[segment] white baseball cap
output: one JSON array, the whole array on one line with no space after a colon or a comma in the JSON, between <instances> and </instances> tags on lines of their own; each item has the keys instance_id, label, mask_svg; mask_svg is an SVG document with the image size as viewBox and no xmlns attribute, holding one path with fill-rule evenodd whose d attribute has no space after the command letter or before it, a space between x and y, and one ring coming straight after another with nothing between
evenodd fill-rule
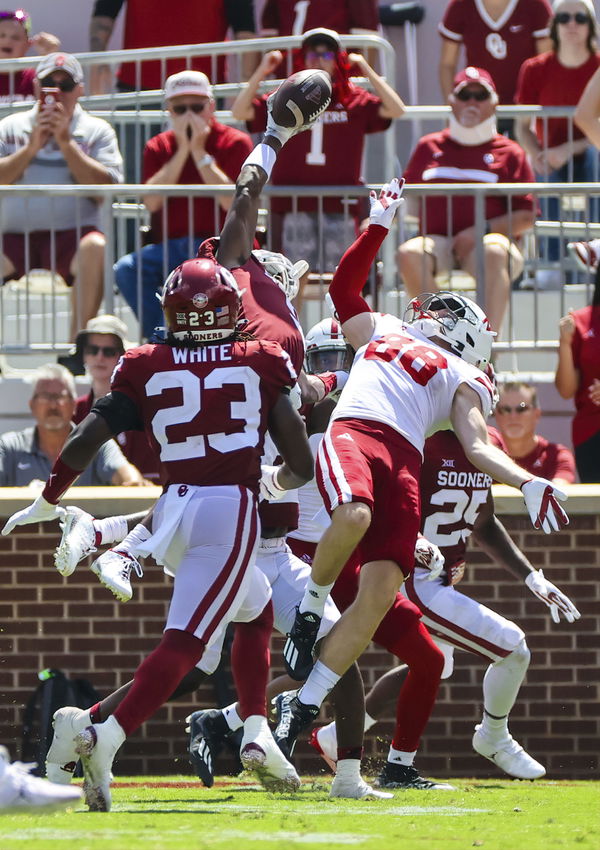
<instances>
[{"instance_id":1,"label":"white baseball cap","mask_svg":"<svg viewBox=\"0 0 600 850\"><path fill-rule=\"evenodd\" d=\"M36 68L36 76L38 80L42 80L56 70L62 70L69 74L75 83L79 84L83 82L84 78L82 67L76 57L67 53L55 52L46 55L41 59Z\"/></svg>"},{"instance_id":2,"label":"white baseball cap","mask_svg":"<svg viewBox=\"0 0 600 850\"><path fill-rule=\"evenodd\" d=\"M164 91L164 96L166 100L179 95L197 95L212 98L212 89L207 76L202 72L190 70L186 70L172 75L166 79Z\"/></svg>"}]
</instances>

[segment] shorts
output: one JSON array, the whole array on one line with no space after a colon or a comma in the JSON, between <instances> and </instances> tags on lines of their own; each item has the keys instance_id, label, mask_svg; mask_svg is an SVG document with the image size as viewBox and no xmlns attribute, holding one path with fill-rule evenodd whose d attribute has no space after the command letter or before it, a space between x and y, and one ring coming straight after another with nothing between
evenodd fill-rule
<instances>
[{"instance_id":1,"label":"shorts","mask_svg":"<svg viewBox=\"0 0 600 850\"><path fill-rule=\"evenodd\" d=\"M71 271L71 266L79 245L81 238L91 232L99 232L96 227L88 226L77 229L72 229L51 231L33 231L28 234L16 233L4 233L2 239L2 251L16 269L11 278L18 279L33 269L44 269L58 272L63 278L68 286L73 286L74 276ZM26 257L26 248L28 240L28 257Z\"/></svg>"},{"instance_id":2,"label":"shorts","mask_svg":"<svg viewBox=\"0 0 600 850\"><path fill-rule=\"evenodd\" d=\"M471 652L485 658L497 661L509 655L525 637L524 632L517 625L490 609L458 591L452 586L444 585L442 577L432 581L427 580L428 570L416 568L401 590L422 611L423 621L434 638L444 651L446 662L442 678L447 678L452 672L452 655L442 643Z\"/></svg>"},{"instance_id":3,"label":"shorts","mask_svg":"<svg viewBox=\"0 0 600 850\"><path fill-rule=\"evenodd\" d=\"M319 225L319 214L315 212L289 212L278 216L278 221L273 223L273 243L279 245L275 249L280 251L293 262L304 259L308 262L310 270L327 271L334 271L347 248L357 237L357 222L353 216L340 213L322 213L320 230ZM279 227L281 233L276 233ZM322 255L320 249L322 243Z\"/></svg>"},{"instance_id":4,"label":"shorts","mask_svg":"<svg viewBox=\"0 0 600 850\"><path fill-rule=\"evenodd\" d=\"M416 237L408 241L426 254L431 255L435 260L434 275L437 283L445 284L451 276L451 272L460 268L470 273L475 272L470 267L469 259L474 258L474 252L469 256L463 266L458 266L452 251L453 237L438 235L428 235L423 237ZM504 248L509 259L509 277L512 282L519 278L523 270L523 258L517 245L504 235L497 233L490 233L485 235L483 239L484 247L494 244Z\"/></svg>"},{"instance_id":5,"label":"shorts","mask_svg":"<svg viewBox=\"0 0 600 850\"><path fill-rule=\"evenodd\" d=\"M406 577L414 566L414 549L420 525L420 504L419 479L422 460L420 452L400 434L385 424L370 420L342 419L331 423L318 448L316 478L325 507L330 514L340 505L352 502L362 502L368 505L372 512L371 524L356 550L361 565L376 560L393 560Z\"/></svg>"}]
</instances>

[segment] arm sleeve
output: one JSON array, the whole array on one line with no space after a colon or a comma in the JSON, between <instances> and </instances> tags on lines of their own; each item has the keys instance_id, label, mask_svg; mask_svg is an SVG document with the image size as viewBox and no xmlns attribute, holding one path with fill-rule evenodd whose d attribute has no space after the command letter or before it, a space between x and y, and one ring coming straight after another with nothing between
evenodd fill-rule
<instances>
[{"instance_id":1,"label":"arm sleeve","mask_svg":"<svg viewBox=\"0 0 600 850\"><path fill-rule=\"evenodd\" d=\"M560 478L570 483L575 483L575 461L572 452L566 447L560 444L556 444L556 456L555 460L556 466L552 478Z\"/></svg>"},{"instance_id":2,"label":"arm sleeve","mask_svg":"<svg viewBox=\"0 0 600 850\"><path fill-rule=\"evenodd\" d=\"M94 461L94 471L96 478L104 485L111 485L114 474L121 468L128 463L120 448L114 440L110 440L99 449Z\"/></svg>"},{"instance_id":3,"label":"arm sleeve","mask_svg":"<svg viewBox=\"0 0 600 850\"><path fill-rule=\"evenodd\" d=\"M538 88L535 83L534 74L531 67L530 60L526 60L521 66L518 77L515 96L515 103L520 104L536 104L538 101Z\"/></svg>"},{"instance_id":4,"label":"arm sleeve","mask_svg":"<svg viewBox=\"0 0 600 850\"><path fill-rule=\"evenodd\" d=\"M442 20L438 26L438 31L442 37L455 42L462 42L465 23L465 17L463 13L463 4L462 0L451 0L447 7Z\"/></svg>"},{"instance_id":5,"label":"arm sleeve","mask_svg":"<svg viewBox=\"0 0 600 850\"><path fill-rule=\"evenodd\" d=\"M123 162L115 131L107 122L101 119L101 123L95 136L89 152L90 156L107 169L114 183L123 183Z\"/></svg>"},{"instance_id":6,"label":"arm sleeve","mask_svg":"<svg viewBox=\"0 0 600 850\"><path fill-rule=\"evenodd\" d=\"M234 33L245 31L254 33L256 31L255 24L255 17L254 4L253 0L225 0L225 15L229 25Z\"/></svg>"},{"instance_id":7,"label":"arm sleeve","mask_svg":"<svg viewBox=\"0 0 600 850\"><path fill-rule=\"evenodd\" d=\"M547 0L537 0L530 11L533 30L533 37L537 39L549 36L550 28L550 20L552 16L552 9Z\"/></svg>"},{"instance_id":8,"label":"arm sleeve","mask_svg":"<svg viewBox=\"0 0 600 850\"><path fill-rule=\"evenodd\" d=\"M354 316L366 312L372 312L370 307L360 294L368 277L369 271L378 251L388 232L386 228L379 225L370 225L347 250L343 256L335 273L329 291L342 324Z\"/></svg>"},{"instance_id":9,"label":"arm sleeve","mask_svg":"<svg viewBox=\"0 0 600 850\"><path fill-rule=\"evenodd\" d=\"M112 18L114 20L117 16L123 4L124 0L96 0L92 13L92 17L100 16Z\"/></svg>"},{"instance_id":10,"label":"arm sleeve","mask_svg":"<svg viewBox=\"0 0 600 850\"><path fill-rule=\"evenodd\" d=\"M114 435L131 430L144 430L144 426L141 420L138 409L134 401L128 396L116 390L112 390L109 394L97 400L92 407L92 411L103 418Z\"/></svg>"}]
</instances>

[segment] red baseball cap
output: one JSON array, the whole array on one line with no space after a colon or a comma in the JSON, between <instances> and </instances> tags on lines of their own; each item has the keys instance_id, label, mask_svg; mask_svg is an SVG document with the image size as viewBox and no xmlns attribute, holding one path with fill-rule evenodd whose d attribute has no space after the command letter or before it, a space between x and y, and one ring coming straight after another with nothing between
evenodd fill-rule
<instances>
[{"instance_id":1,"label":"red baseball cap","mask_svg":"<svg viewBox=\"0 0 600 850\"><path fill-rule=\"evenodd\" d=\"M480 85L489 91L492 95L496 94L496 88L492 78L486 70L472 66L469 66L455 75L453 83L453 93L456 94L470 84L476 84Z\"/></svg>"}]
</instances>

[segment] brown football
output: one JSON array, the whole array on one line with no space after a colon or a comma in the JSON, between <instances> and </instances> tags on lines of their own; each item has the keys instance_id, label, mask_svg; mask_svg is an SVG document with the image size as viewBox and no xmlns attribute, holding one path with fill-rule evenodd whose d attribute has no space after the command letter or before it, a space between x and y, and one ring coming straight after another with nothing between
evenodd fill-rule
<instances>
[{"instance_id":1,"label":"brown football","mask_svg":"<svg viewBox=\"0 0 600 850\"><path fill-rule=\"evenodd\" d=\"M288 128L298 128L313 121L326 109L330 102L332 90L330 76L325 72L320 70L308 69L293 74L283 82L275 92L273 96L271 111L274 120L280 126Z\"/></svg>"}]
</instances>

